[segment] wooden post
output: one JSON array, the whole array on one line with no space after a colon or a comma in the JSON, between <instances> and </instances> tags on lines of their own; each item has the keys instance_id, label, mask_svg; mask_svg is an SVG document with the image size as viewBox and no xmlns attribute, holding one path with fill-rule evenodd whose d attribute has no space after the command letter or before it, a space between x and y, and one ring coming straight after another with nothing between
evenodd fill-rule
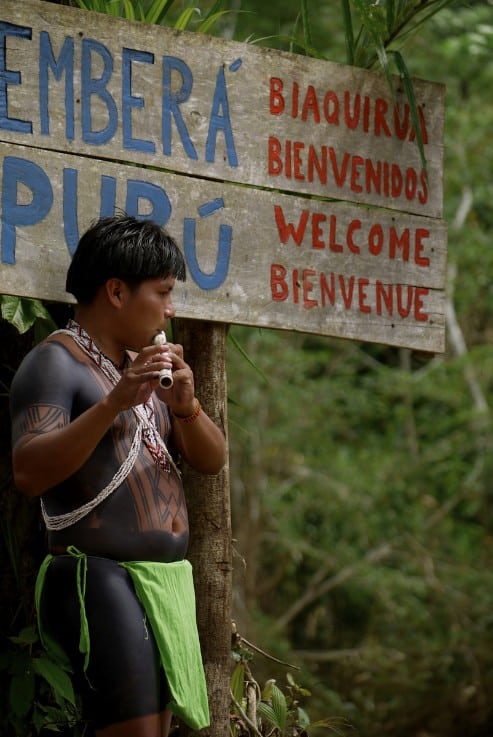
<instances>
[{"instance_id":1,"label":"wooden post","mask_svg":"<svg viewBox=\"0 0 493 737\"><path fill-rule=\"evenodd\" d=\"M190 526L190 543L188 556L193 566L197 605L197 619L208 688L212 726L199 732L202 737L229 737L229 724L231 649L232 550L229 484L229 470L227 466L219 475L210 477L199 474L184 466L183 479L187 498ZM185 359L194 371L196 394L207 413L227 431L226 324L181 319L175 321L173 340L183 345ZM196 734L182 726L187 737Z\"/></svg>"}]
</instances>

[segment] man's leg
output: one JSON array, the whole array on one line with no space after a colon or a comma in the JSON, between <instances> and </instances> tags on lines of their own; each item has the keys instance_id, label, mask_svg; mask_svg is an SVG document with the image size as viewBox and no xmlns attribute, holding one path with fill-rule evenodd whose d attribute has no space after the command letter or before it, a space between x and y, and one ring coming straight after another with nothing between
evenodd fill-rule
<instances>
[{"instance_id":1,"label":"man's leg","mask_svg":"<svg viewBox=\"0 0 493 737\"><path fill-rule=\"evenodd\" d=\"M172 716L172 712L165 711L160 714L139 718L108 726L100 730L96 730L96 737L168 737Z\"/></svg>"},{"instance_id":2,"label":"man's leg","mask_svg":"<svg viewBox=\"0 0 493 737\"><path fill-rule=\"evenodd\" d=\"M161 733L160 737L168 737L170 729L172 717L172 713L169 711L165 711L161 713Z\"/></svg>"},{"instance_id":3,"label":"man's leg","mask_svg":"<svg viewBox=\"0 0 493 737\"><path fill-rule=\"evenodd\" d=\"M45 589L45 611L50 629L66 650L78 675L83 698L84 717L93 723L97 734L106 737L167 737L169 719L162 724L161 714L169 700L166 681L160 669L159 656L154 638L127 571L111 560L88 558L85 604L90 636L90 656L87 677L81 672L81 655L78 651L80 628L79 606L75 575L76 559L64 557L50 564Z\"/></svg>"}]
</instances>

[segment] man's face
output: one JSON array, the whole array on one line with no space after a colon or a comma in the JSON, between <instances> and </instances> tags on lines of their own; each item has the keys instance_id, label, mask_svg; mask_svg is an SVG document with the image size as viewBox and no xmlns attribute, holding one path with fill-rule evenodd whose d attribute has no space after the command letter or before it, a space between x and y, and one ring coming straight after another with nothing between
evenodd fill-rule
<instances>
[{"instance_id":1,"label":"man's face","mask_svg":"<svg viewBox=\"0 0 493 737\"><path fill-rule=\"evenodd\" d=\"M128 344L128 348L139 350L143 347L151 344L155 335L166 328L168 319L175 316L175 310L172 300L172 292L175 282L175 277L170 277L145 280L139 286L131 289L126 285L122 297L122 309L120 315Z\"/></svg>"}]
</instances>

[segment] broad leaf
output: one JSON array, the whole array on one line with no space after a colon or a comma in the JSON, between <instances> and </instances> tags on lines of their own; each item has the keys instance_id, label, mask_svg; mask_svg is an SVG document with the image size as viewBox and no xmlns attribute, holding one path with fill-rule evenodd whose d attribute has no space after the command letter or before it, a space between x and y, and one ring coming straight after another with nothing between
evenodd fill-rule
<instances>
[{"instance_id":1,"label":"broad leaf","mask_svg":"<svg viewBox=\"0 0 493 737\"><path fill-rule=\"evenodd\" d=\"M26 670L22 675L14 675L10 683L9 694L9 705L15 715L19 717L24 717L28 714L33 702L35 690L35 678L33 670Z\"/></svg>"},{"instance_id":2,"label":"broad leaf","mask_svg":"<svg viewBox=\"0 0 493 737\"><path fill-rule=\"evenodd\" d=\"M287 704L286 699L283 693L276 684L273 684L272 689L272 707L275 714L277 722L282 733L284 733L286 728L287 714Z\"/></svg>"},{"instance_id":3,"label":"broad leaf","mask_svg":"<svg viewBox=\"0 0 493 737\"><path fill-rule=\"evenodd\" d=\"M23 646L31 645L37 642L39 638L35 626L27 626L20 631L18 636L13 636L9 638L12 642L18 645Z\"/></svg>"},{"instance_id":4,"label":"broad leaf","mask_svg":"<svg viewBox=\"0 0 493 737\"><path fill-rule=\"evenodd\" d=\"M245 669L244 663L240 662L235 666L232 674L230 682L230 686L232 694L236 701L241 704L244 695L244 691Z\"/></svg>"},{"instance_id":5,"label":"broad leaf","mask_svg":"<svg viewBox=\"0 0 493 737\"><path fill-rule=\"evenodd\" d=\"M2 317L9 322L22 334L32 327L37 320L42 320L46 322L50 331L56 328L55 324L46 309L40 301L16 296L12 296L0 295L0 301Z\"/></svg>"},{"instance_id":6,"label":"broad leaf","mask_svg":"<svg viewBox=\"0 0 493 737\"><path fill-rule=\"evenodd\" d=\"M262 701L257 703L257 714L266 721L278 729L281 729L276 713L270 705Z\"/></svg>"},{"instance_id":7,"label":"broad leaf","mask_svg":"<svg viewBox=\"0 0 493 737\"><path fill-rule=\"evenodd\" d=\"M64 703L60 699L64 700L75 706L75 696L71 679L65 670L58 665L46 655L43 655L33 660L33 667L37 674L46 680L51 687L58 702L61 706Z\"/></svg>"}]
</instances>

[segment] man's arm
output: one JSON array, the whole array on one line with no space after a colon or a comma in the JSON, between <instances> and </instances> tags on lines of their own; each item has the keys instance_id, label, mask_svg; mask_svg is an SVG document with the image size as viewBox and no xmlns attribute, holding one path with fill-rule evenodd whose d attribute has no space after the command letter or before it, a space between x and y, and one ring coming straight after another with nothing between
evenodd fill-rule
<instances>
[{"instance_id":1,"label":"man's arm","mask_svg":"<svg viewBox=\"0 0 493 737\"><path fill-rule=\"evenodd\" d=\"M145 349L124 373L117 385L105 396L70 421L72 399L78 387L74 386L74 375L81 371L66 349L58 346L45 346L44 350L38 351L20 369L13 382L11 396L13 463L14 480L18 490L28 496L38 496L73 475L89 458L119 413L145 401L150 395L157 382L157 371L149 361L149 357L157 351L153 348Z\"/></svg>"},{"instance_id":2,"label":"man's arm","mask_svg":"<svg viewBox=\"0 0 493 737\"><path fill-rule=\"evenodd\" d=\"M200 406L199 401L195 397L192 411L185 417L173 415L173 437L176 445L181 454L188 464L198 471L205 474L217 474L225 464L227 456L225 436L218 426L213 422Z\"/></svg>"},{"instance_id":3,"label":"man's arm","mask_svg":"<svg viewBox=\"0 0 493 737\"><path fill-rule=\"evenodd\" d=\"M223 432L209 417L201 407L198 400L195 396L195 386L193 372L190 366L185 362L183 354L183 347L178 344L167 343L162 349L169 360L171 359L173 372L173 386L168 389L157 388L156 392L159 398L167 404L173 415L172 432L175 445L186 462L196 470L205 474L217 474L225 464L227 459L227 449L225 436Z\"/></svg>"},{"instance_id":4,"label":"man's arm","mask_svg":"<svg viewBox=\"0 0 493 737\"><path fill-rule=\"evenodd\" d=\"M71 422L66 410L62 407L35 405L25 412L21 421L23 426L19 435L19 421L14 428L14 440L12 458L14 481L18 490L28 496L38 496L74 474L89 458L99 442L110 427L118 412L107 396Z\"/></svg>"}]
</instances>

